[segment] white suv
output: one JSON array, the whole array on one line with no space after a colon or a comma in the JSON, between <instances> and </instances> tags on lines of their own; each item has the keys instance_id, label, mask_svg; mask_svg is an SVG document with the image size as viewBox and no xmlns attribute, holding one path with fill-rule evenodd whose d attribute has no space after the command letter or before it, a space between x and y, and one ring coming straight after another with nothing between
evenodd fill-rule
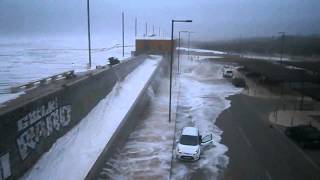
<instances>
[{"instance_id":1,"label":"white suv","mask_svg":"<svg viewBox=\"0 0 320 180\"><path fill-rule=\"evenodd\" d=\"M232 78L233 76L233 72L231 68L225 67L223 69L223 77L228 78Z\"/></svg>"},{"instance_id":2,"label":"white suv","mask_svg":"<svg viewBox=\"0 0 320 180\"><path fill-rule=\"evenodd\" d=\"M198 160L200 157L200 145L207 145L213 142L213 138L212 134L209 134L205 136L201 136L199 133L198 129L194 127L184 127L182 131L181 136L178 143L176 147L176 158L181 160L194 161Z\"/></svg>"}]
</instances>

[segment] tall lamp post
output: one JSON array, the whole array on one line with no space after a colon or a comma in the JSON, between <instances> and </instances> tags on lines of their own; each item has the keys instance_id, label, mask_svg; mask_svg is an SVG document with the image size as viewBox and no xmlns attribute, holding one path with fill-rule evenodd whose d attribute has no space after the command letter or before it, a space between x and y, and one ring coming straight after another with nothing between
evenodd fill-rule
<instances>
[{"instance_id":1,"label":"tall lamp post","mask_svg":"<svg viewBox=\"0 0 320 180\"><path fill-rule=\"evenodd\" d=\"M135 18L135 37L137 37L137 18Z\"/></svg>"},{"instance_id":2,"label":"tall lamp post","mask_svg":"<svg viewBox=\"0 0 320 180\"><path fill-rule=\"evenodd\" d=\"M124 57L124 12L122 12L122 57Z\"/></svg>"},{"instance_id":3,"label":"tall lamp post","mask_svg":"<svg viewBox=\"0 0 320 180\"><path fill-rule=\"evenodd\" d=\"M148 34L148 25L146 21L145 26L145 35L147 38Z\"/></svg>"},{"instance_id":4,"label":"tall lamp post","mask_svg":"<svg viewBox=\"0 0 320 180\"><path fill-rule=\"evenodd\" d=\"M284 47L285 33L286 32L279 32L279 33L281 36L281 41L282 39L281 46L281 53L280 51L281 54L280 58L280 62L281 66L283 63L283 59Z\"/></svg>"},{"instance_id":5,"label":"tall lamp post","mask_svg":"<svg viewBox=\"0 0 320 180\"><path fill-rule=\"evenodd\" d=\"M178 75L180 72L180 52L181 48L180 50L181 46L181 33L186 33L189 31L179 31L179 43L178 58Z\"/></svg>"},{"instance_id":6,"label":"tall lamp post","mask_svg":"<svg viewBox=\"0 0 320 180\"><path fill-rule=\"evenodd\" d=\"M190 60L190 34L195 32L190 32L189 30L188 35L188 57Z\"/></svg>"},{"instance_id":7,"label":"tall lamp post","mask_svg":"<svg viewBox=\"0 0 320 180\"><path fill-rule=\"evenodd\" d=\"M172 71L173 59L174 43L173 37L174 31L174 23L177 22L184 22L188 23L193 21L191 20L172 20L171 33L171 50L170 67L170 80L169 97L169 122L171 122L171 107L172 91L171 93L172 87Z\"/></svg>"},{"instance_id":8,"label":"tall lamp post","mask_svg":"<svg viewBox=\"0 0 320 180\"><path fill-rule=\"evenodd\" d=\"M90 29L90 4L89 0L87 0L87 24L88 28L87 26L88 30L88 42L89 58L89 62L88 65L90 70L91 66L91 44Z\"/></svg>"}]
</instances>

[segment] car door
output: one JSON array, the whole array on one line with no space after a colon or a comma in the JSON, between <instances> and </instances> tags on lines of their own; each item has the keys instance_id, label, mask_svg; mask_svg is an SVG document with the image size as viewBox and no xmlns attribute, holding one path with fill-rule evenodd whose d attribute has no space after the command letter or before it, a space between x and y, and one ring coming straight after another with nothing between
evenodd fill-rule
<instances>
[{"instance_id":1,"label":"car door","mask_svg":"<svg viewBox=\"0 0 320 180\"><path fill-rule=\"evenodd\" d=\"M205 135L201 137L201 145L204 146L205 146L213 142L213 134L211 133L206 135Z\"/></svg>"}]
</instances>

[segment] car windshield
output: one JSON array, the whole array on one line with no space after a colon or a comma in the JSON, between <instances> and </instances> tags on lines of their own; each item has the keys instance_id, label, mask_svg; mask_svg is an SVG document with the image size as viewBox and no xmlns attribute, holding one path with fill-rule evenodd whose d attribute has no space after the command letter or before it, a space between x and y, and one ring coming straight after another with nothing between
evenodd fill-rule
<instances>
[{"instance_id":1,"label":"car windshield","mask_svg":"<svg viewBox=\"0 0 320 180\"><path fill-rule=\"evenodd\" d=\"M194 146L199 144L199 140L197 136L183 135L182 135L180 139L180 144L186 145L190 145Z\"/></svg>"}]
</instances>

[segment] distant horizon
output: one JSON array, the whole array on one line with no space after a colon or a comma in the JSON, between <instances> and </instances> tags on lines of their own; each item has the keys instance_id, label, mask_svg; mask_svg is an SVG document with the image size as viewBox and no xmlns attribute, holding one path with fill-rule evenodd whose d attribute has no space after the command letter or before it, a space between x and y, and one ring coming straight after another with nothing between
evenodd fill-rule
<instances>
[{"instance_id":1,"label":"distant horizon","mask_svg":"<svg viewBox=\"0 0 320 180\"><path fill-rule=\"evenodd\" d=\"M86 42L87 40L87 33L70 33L68 34L45 34L41 35L31 34L21 34L15 35L13 34L4 36L0 34L0 39L5 40L11 41L15 42L15 40L19 41L20 40L24 41L25 40L65 40L63 39L72 40L80 40ZM253 39L274 38L278 38L281 36L279 35L263 35L259 36L242 36L226 38L222 39L216 38L218 39L192 39L189 41L194 42L209 42L226 41L230 41L242 39L244 40L247 39ZM101 33L100 34L96 34L92 33L91 37L93 41L102 39L101 38L101 37L115 41L119 41L120 44L122 41L121 37L121 33L116 34L119 36L107 36L106 35ZM286 36L301 37L310 37L314 36L316 37L320 37L320 33L315 33L313 34L286 34ZM125 39L126 44L130 44L130 42L134 42L136 38L137 39L145 37L143 36L127 36ZM160 36L160 40L161 39L170 39L172 38L168 35L169 36ZM0 44L7 44L4 42L0 42ZM175 33L175 40L178 37ZM185 42L188 38L184 38ZM154 36L158 39L159 36Z\"/></svg>"},{"instance_id":2,"label":"distant horizon","mask_svg":"<svg viewBox=\"0 0 320 180\"><path fill-rule=\"evenodd\" d=\"M175 37L179 31L186 30L195 32L190 38L200 40L214 40L231 39L239 37L248 37L271 36L283 31L289 34L299 34L303 35L316 34L320 34L320 1L316 0L300 1L302 0L284 0L280 1L266 0L261 1L251 0L240 0L236 1L230 0L203 0L199 1L193 0L157 1L138 0L132 1L117 1L113 0L107 1L100 0L90 1L91 17L91 25L92 35L102 35L106 32L115 36L121 34L121 13L125 12L125 35L129 38L134 37L134 22L136 17L138 22L138 33L141 37L145 32L145 23L148 22L148 34L151 34L153 26L156 34L160 30L162 35L171 36L171 19L192 19L193 23L180 23L175 25ZM1 27L0 32L1 36L30 36L75 35L73 34L86 36L87 28L86 1L72 0L65 1L61 0L49 0L45 1L31 0L26 1L12 0L0 0L0 23Z\"/></svg>"}]
</instances>

